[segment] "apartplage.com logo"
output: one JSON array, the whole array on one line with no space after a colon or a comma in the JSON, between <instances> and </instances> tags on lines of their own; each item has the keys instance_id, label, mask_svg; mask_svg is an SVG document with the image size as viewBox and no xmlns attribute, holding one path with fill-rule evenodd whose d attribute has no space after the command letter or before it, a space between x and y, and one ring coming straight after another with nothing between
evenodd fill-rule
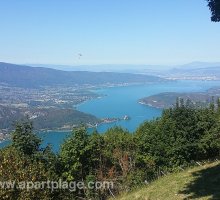
<instances>
[{"instance_id":1,"label":"apartplage.com logo","mask_svg":"<svg viewBox=\"0 0 220 200\"><path fill-rule=\"evenodd\" d=\"M114 183L110 181L102 181L104 182L96 181L91 181L86 183L82 181L64 181L60 179L57 181L53 181L49 180L45 181L19 181L21 182L14 181L8 180L10 181L0 181L0 189L6 189L4 190L10 189L14 189L25 190L29 191L30 190L37 190L48 189L52 191L62 189L66 189L72 192L77 191L75 190L92 189L98 190L103 189L113 189L114 187Z\"/></svg>"}]
</instances>

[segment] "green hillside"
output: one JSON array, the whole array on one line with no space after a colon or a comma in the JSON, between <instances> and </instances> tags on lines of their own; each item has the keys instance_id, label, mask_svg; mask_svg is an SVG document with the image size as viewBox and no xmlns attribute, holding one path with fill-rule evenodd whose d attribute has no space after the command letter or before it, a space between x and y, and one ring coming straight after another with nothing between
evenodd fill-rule
<instances>
[{"instance_id":1,"label":"green hillside","mask_svg":"<svg viewBox=\"0 0 220 200\"><path fill-rule=\"evenodd\" d=\"M208 164L190 169L182 172L171 174L167 176L161 178L145 187L133 191L133 192L122 195L115 199L120 200L178 200L189 199L216 200L220 200L220 162L213 162L215 163Z\"/></svg>"}]
</instances>

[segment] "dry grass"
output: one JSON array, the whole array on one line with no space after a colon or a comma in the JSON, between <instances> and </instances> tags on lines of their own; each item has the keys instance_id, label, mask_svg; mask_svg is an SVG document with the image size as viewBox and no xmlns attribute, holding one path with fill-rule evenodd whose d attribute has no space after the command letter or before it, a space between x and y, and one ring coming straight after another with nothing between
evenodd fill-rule
<instances>
[{"instance_id":1,"label":"dry grass","mask_svg":"<svg viewBox=\"0 0 220 200\"><path fill-rule=\"evenodd\" d=\"M178 173L174 173L170 175L163 177L147 186L133 192L124 194L123 194L115 199L120 200L177 200L190 199L213 200L220 200L220 162L215 162L213 163L204 165L204 166L197 167Z\"/></svg>"}]
</instances>

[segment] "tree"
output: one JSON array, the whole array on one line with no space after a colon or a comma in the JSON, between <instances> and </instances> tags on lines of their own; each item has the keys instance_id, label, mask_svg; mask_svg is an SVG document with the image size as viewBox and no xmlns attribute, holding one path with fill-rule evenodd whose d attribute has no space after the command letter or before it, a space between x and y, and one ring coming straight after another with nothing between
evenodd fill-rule
<instances>
[{"instance_id":1,"label":"tree","mask_svg":"<svg viewBox=\"0 0 220 200\"><path fill-rule=\"evenodd\" d=\"M102 153L104 146L103 137L96 132L95 132L90 135L88 133L86 127L83 126L73 130L72 134L64 143L61 148L60 157L62 167L63 165L62 176L66 181L84 181L82 182L87 183L90 181L94 182L98 180L103 182L103 177L100 172L103 170ZM81 197L87 199L104 199L100 197L106 196L106 192L100 190L88 188L84 188L80 191L77 187L75 193L69 194L72 198L76 197Z\"/></svg>"},{"instance_id":2,"label":"tree","mask_svg":"<svg viewBox=\"0 0 220 200\"><path fill-rule=\"evenodd\" d=\"M28 156L23 153L12 146L0 150L0 179L1 183L8 182L15 184L11 188L3 189L1 187L0 194L0 199L17 199L19 200L24 199L28 199L32 200L33 199L55 200L64 199L59 195L61 195L60 190L53 191L49 188L45 187L41 190L39 183L37 186L36 182L37 183L47 182L47 180L56 181L59 179L54 171L48 170L47 166L43 163L32 159ZM36 183L35 188L28 188L23 186L26 184L28 184L28 182Z\"/></svg>"},{"instance_id":3,"label":"tree","mask_svg":"<svg viewBox=\"0 0 220 200\"><path fill-rule=\"evenodd\" d=\"M211 15L211 20L215 22L219 22L220 20L220 0L207 0L209 8L211 12L212 16Z\"/></svg>"},{"instance_id":4,"label":"tree","mask_svg":"<svg viewBox=\"0 0 220 200\"><path fill-rule=\"evenodd\" d=\"M32 155L38 151L41 143L41 139L34 134L33 131L33 123L28 120L26 120L26 121L18 123L17 122L15 130L12 134L12 146L14 147L21 152L27 155Z\"/></svg>"},{"instance_id":5,"label":"tree","mask_svg":"<svg viewBox=\"0 0 220 200\"><path fill-rule=\"evenodd\" d=\"M217 98L217 113L220 114L220 98Z\"/></svg>"},{"instance_id":6,"label":"tree","mask_svg":"<svg viewBox=\"0 0 220 200\"><path fill-rule=\"evenodd\" d=\"M87 132L86 127L80 127L73 130L73 131L71 136L62 145L60 154L62 165L63 163L63 176L66 180L71 181L84 181L88 172L90 156L89 147L89 136Z\"/></svg>"},{"instance_id":7,"label":"tree","mask_svg":"<svg viewBox=\"0 0 220 200\"><path fill-rule=\"evenodd\" d=\"M105 150L105 156L109 158L111 161L112 167L114 167L115 171L116 174L120 174L124 177L126 177L129 172L131 171L134 166L134 157L135 145L133 137L133 135L120 127L113 127L115 128L111 128L105 133L104 137L105 145L106 145Z\"/></svg>"},{"instance_id":8,"label":"tree","mask_svg":"<svg viewBox=\"0 0 220 200\"><path fill-rule=\"evenodd\" d=\"M89 143L90 159L90 172L97 177L98 180L103 181L105 178L105 159L104 155L105 145L103 135L101 135L96 131L95 131L90 135L89 139Z\"/></svg>"}]
</instances>

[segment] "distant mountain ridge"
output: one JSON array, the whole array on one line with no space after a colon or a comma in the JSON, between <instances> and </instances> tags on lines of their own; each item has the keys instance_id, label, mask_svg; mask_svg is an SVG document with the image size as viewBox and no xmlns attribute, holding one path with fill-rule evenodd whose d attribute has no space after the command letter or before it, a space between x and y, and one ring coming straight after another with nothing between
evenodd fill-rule
<instances>
[{"instance_id":1,"label":"distant mountain ridge","mask_svg":"<svg viewBox=\"0 0 220 200\"><path fill-rule=\"evenodd\" d=\"M196 72L196 73L200 72L198 73L216 74L216 72L220 73L220 63L218 62L213 63L201 62L195 62L191 63L177 67L174 68L169 71L176 72L181 72L179 73L183 72L192 73Z\"/></svg>"},{"instance_id":2,"label":"distant mountain ridge","mask_svg":"<svg viewBox=\"0 0 220 200\"><path fill-rule=\"evenodd\" d=\"M185 70L189 69L187 70L199 69L204 68L202 69L207 68L220 67L220 62L202 62L196 61L198 62L193 62L179 66L175 67L175 69L183 69Z\"/></svg>"},{"instance_id":3,"label":"distant mountain ridge","mask_svg":"<svg viewBox=\"0 0 220 200\"><path fill-rule=\"evenodd\" d=\"M193 62L181 65L162 65L142 64L102 64L94 65L65 65L45 64L27 64L28 66L39 67L49 68L67 71L84 71L103 72L126 72L130 73L130 72L135 73L152 72L156 71L183 70L191 70L203 68L207 68L220 67L220 62L204 62L196 61L194 62Z\"/></svg>"},{"instance_id":4,"label":"distant mountain ridge","mask_svg":"<svg viewBox=\"0 0 220 200\"><path fill-rule=\"evenodd\" d=\"M218 62L209 63L207 62L195 62L191 63L179 66L175 66L175 67L169 70L159 71L154 72L156 73L152 73L152 75L156 75L164 78L177 79L199 80L220 80L220 63Z\"/></svg>"},{"instance_id":5,"label":"distant mountain ridge","mask_svg":"<svg viewBox=\"0 0 220 200\"><path fill-rule=\"evenodd\" d=\"M36 87L43 86L66 85L83 85L88 84L95 85L108 84L141 83L146 83L153 82L164 81L164 79L157 77L148 75L134 74L126 73L104 72L99 72L77 71L63 71L54 69L39 67L31 67L23 65L19 65L1 62L0 63L0 83L3 83L15 86L22 87Z\"/></svg>"}]
</instances>

